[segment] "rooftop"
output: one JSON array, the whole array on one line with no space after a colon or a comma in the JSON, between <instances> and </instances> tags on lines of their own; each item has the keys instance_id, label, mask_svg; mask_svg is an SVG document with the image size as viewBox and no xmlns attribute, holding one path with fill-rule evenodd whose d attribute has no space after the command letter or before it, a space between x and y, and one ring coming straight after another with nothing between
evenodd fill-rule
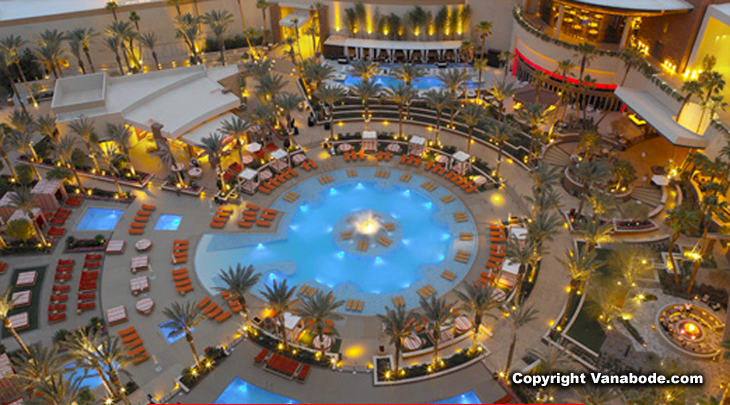
<instances>
[{"instance_id":1,"label":"rooftop","mask_svg":"<svg viewBox=\"0 0 730 405\"><path fill-rule=\"evenodd\" d=\"M26 0L22 1L14 0L0 0L0 21L7 21L34 18L80 12L85 11L100 10L105 8L107 0ZM160 2L160 0L117 0L118 6L123 6L143 3Z\"/></svg>"},{"instance_id":2,"label":"rooftop","mask_svg":"<svg viewBox=\"0 0 730 405\"><path fill-rule=\"evenodd\" d=\"M670 12L674 11L676 12L689 10L693 9L692 5L682 0L572 0L568 3L575 3L581 5L598 7L616 10L622 10L639 11L652 12L663 11Z\"/></svg>"}]
</instances>

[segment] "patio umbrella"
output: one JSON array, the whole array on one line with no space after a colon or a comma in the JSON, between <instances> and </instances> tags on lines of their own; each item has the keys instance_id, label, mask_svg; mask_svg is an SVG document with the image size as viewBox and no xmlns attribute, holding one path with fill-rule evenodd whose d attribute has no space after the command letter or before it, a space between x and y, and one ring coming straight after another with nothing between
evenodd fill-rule
<instances>
[{"instance_id":1,"label":"patio umbrella","mask_svg":"<svg viewBox=\"0 0 730 405\"><path fill-rule=\"evenodd\" d=\"M261 150L262 146L260 143L256 142L250 144L246 147L246 151L252 153L259 152L257 151Z\"/></svg>"},{"instance_id":2,"label":"patio umbrella","mask_svg":"<svg viewBox=\"0 0 730 405\"><path fill-rule=\"evenodd\" d=\"M341 152L346 152L352 150L352 145L346 143L338 146L338 151Z\"/></svg>"},{"instance_id":3,"label":"patio umbrella","mask_svg":"<svg viewBox=\"0 0 730 405\"><path fill-rule=\"evenodd\" d=\"M653 183L659 186L666 186L670 183L667 177L662 175L654 175L651 180L652 182Z\"/></svg>"},{"instance_id":4,"label":"patio umbrella","mask_svg":"<svg viewBox=\"0 0 730 405\"><path fill-rule=\"evenodd\" d=\"M401 151L401 147L398 144L392 143L386 147L387 150L394 153L398 153Z\"/></svg>"}]
</instances>

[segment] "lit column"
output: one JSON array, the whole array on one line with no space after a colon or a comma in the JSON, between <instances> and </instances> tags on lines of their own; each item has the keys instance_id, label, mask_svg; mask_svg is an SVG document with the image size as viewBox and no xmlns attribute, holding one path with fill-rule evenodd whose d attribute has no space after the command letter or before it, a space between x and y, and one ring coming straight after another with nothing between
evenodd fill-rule
<instances>
[{"instance_id":1,"label":"lit column","mask_svg":"<svg viewBox=\"0 0 730 405\"><path fill-rule=\"evenodd\" d=\"M554 39L558 39L561 29L564 16L564 5L560 3L559 7L559 11L558 18L555 28Z\"/></svg>"},{"instance_id":2,"label":"lit column","mask_svg":"<svg viewBox=\"0 0 730 405\"><path fill-rule=\"evenodd\" d=\"M622 48L623 50L626 45L628 38L630 32L633 25L634 17L625 16L625 20L624 27L619 47L620 51Z\"/></svg>"}]
</instances>

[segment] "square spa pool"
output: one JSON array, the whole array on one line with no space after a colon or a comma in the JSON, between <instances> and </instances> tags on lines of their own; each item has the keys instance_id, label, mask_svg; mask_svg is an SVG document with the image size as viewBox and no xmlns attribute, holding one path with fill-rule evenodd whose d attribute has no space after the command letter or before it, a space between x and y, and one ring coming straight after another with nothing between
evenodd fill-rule
<instances>
[{"instance_id":1,"label":"square spa pool","mask_svg":"<svg viewBox=\"0 0 730 405\"><path fill-rule=\"evenodd\" d=\"M76 226L76 230L91 230L106 231L114 229L123 212L122 210L107 209L101 208L88 208Z\"/></svg>"},{"instance_id":2,"label":"square spa pool","mask_svg":"<svg viewBox=\"0 0 730 405\"><path fill-rule=\"evenodd\" d=\"M178 215L172 215L164 214L160 215L156 223L155 222L154 230L169 230L173 231L177 230L180 224L183 217Z\"/></svg>"},{"instance_id":3,"label":"square spa pool","mask_svg":"<svg viewBox=\"0 0 730 405\"><path fill-rule=\"evenodd\" d=\"M298 401L278 395L257 387L242 380L236 377L226 388L216 400L213 404L298 404Z\"/></svg>"}]
</instances>

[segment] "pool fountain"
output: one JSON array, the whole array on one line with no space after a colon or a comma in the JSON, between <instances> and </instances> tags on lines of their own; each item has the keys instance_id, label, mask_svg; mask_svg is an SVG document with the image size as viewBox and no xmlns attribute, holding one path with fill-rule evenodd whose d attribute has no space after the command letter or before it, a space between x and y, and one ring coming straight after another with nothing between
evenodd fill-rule
<instances>
[{"instance_id":1,"label":"pool fountain","mask_svg":"<svg viewBox=\"0 0 730 405\"><path fill-rule=\"evenodd\" d=\"M713 315L699 306L688 304L673 304L662 309L657 316L656 328L664 341L677 351L693 357L704 358L713 358L720 353L719 347L722 337L723 324Z\"/></svg>"}]
</instances>

